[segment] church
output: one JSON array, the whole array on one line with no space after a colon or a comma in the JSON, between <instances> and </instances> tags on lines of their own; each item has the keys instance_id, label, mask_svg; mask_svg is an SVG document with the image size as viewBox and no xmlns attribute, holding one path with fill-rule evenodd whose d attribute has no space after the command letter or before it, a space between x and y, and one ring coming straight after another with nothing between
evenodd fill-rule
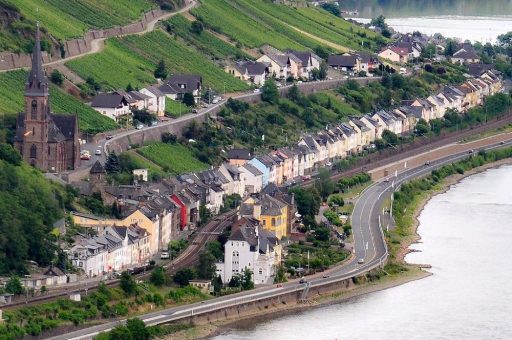
<instances>
[{"instance_id":1,"label":"church","mask_svg":"<svg viewBox=\"0 0 512 340\"><path fill-rule=\"evenodd\" d=\"M76 115L58 114L51 113L49 98L49 82L44 70L41 49L39 24L37 28L31 69L25 87L25 111L18 114L16 125L16 134L14 140L14 145L26 162L46 172L62 172L78 168L80 164L80 149L78 119Z\"/></svg>"}]
</instances>

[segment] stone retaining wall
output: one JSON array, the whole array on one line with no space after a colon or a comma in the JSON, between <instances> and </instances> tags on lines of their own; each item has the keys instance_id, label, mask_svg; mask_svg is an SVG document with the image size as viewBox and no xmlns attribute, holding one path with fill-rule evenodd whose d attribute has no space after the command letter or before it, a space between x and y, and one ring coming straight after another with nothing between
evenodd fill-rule
<instances>
[{"instance_id":1,"label":"stone retaining wall","mask_svg":"<svg viewBox=\"0 0 512 340\"><path fill-rule=\"evenodd\" d=\"M165 12L159 9L154 9L144 14L142 19L136 22L124 26L120 26L99 30L92 30L87 32L84 37L70 40L63 43L66 58L77 56L90 51L91 49L91 41L95 39L107 38L129 34L139 33L145 30L149 22L163 15ZM0 70L7 70L30 67L31 65L31 54L21 54L6 52L0 54ZM51 52L51 55L45 52L43 54L43 62L46 63L62 59L60 54L60 50L56 49Z\"/></svg>"}]
</instances>

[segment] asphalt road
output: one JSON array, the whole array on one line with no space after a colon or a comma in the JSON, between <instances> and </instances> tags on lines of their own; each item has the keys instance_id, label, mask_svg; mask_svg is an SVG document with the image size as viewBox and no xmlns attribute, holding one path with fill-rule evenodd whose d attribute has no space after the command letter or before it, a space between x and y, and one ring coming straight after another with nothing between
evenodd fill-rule
<instances>
[{"instance_id":1,"label":"asphalt road","mask_svg":"<svg viewBox=\"0 0 512 340\"><path fill-rule=\"evenodd\" d=\"M253 301L280 295L287 293L303 291L306 285L313 287L335 282L357 276L382 265L387 257L387 250L382 230L381 221L384 217L383 204L402 183L428 174L433 170L447 164L469 157L481 150L489 150L502 147L512 146L512 140L502 143L495 144L477 149L471 155L467 150L433 161L429 164L410 169L394 174L372 185L362 192L354 207L352 215L352 226L355 242L354 255L350 261L323 274L330 276L311 278L307 284L301 284L295 281L283 284L282 287L272 286L263 287L250 291L183 306L170 308L146 314L138 317L148 325L155 325L165 323L206 312L218 310L245 302ZM125 322L124 319L88 328L51 338L57 340L82 339L90 339L100 332L108 331L116 326ZM364 259L364 263L360 263L360 259Z\"/></svg>"}]
</instances>

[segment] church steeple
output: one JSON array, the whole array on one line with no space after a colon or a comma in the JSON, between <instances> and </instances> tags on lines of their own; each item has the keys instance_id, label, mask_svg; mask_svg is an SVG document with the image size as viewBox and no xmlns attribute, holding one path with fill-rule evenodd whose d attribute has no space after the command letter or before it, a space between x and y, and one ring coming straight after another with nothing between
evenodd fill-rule
<instances>
[{"instance_id":1,"label":"church steeple","mask_svg":"<svg viewBox=\"0 0 512 340\"><path fill-rule=\"evenodd\" d=\"M43 96L48 96L49 93L48 88L49 87L47 78L43 68L43 62L41 50L40 33L39 23L38 21L36 30L35 43L32 60L32 68L26 82L25 93L26 96L38 97Z\"/></svg>"}]
</instances>

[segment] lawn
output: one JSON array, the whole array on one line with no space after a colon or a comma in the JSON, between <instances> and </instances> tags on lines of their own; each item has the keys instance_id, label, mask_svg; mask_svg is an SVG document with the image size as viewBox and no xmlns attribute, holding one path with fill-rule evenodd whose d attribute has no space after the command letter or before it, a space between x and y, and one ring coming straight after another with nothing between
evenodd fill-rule
<instances>
[{"instance_id":1,"label":"lawn","mask_svg":"<svg viewBox=\"0 0 512 340\"><path fill-rule=\"evenodd\" d=\"M143 13L149 10L156 5L154 1L146 0L37 0L6 0L10 3L18 7L24 17L34 21L39 20L42 26L48 30L52 35L58 39L67 39L82 36L88 29L112 27L118 25L123 25L137 20L141 18Z\"/></svg>"},{"instance_id":2,"label":"lawn","mask_svg":"<svg viewBox=\"0 0 512 340\"><path fill-rule=\"evenodd\" d=\"M163 171L161 167L150 161L139 154L132 150L130 151L124 152L119 156L122 164L123 165L123 169L130 172L135 169L148 169L148 174L151 181L156 179L165 177L166 175L165 171Z\"/></svg>"},{"instance_id":3,"label":"lawn","mask_svg":"<svg viewBox=\"0 0 512 340\"><path fill-rule=\"evenodd\" d=\"M176 15L166 22L171 25L171 32L183 39L188 43L194 46L198 50L213 59L223 60L227 58L242 59L251 59L251 57L238 48L216 37L214 34L204 31L199 34L192 33L190 30L191 26L191 22L181 15Z\"/></svg>"},{"instance_id":4,"label":"lawn","mask_svg":"<svg viewBox=\"0 0 512 340\"><path fill-rule=\"evenodd\" d=\"M180 117L182 115L191 112L191 108L182 103L183 102L173 100L169 98L166 98L166 106L165 110L166 114L174 118Z\"/></svg>"},{"instance_id":5,"label":"lawn","mask_svg":"<svg viewBox=\"0 0 512 340\"><path fill-rule=\"evenodd\" d=\"M106 41L106 47L102 52L85 56L80 58L69 61L65 64L84 79L91 77L101 84L104 90L125 88L129 83L135 88L140 88L156 82L153 73L156 67L156 63L152 63L125 47L118 38L113 38Z\"/></svg>"},{"instance_id":6,"label":"lawn","mask_svg":"<svg viewBox=\"0 0 512 340\"><path fill-rule=\"evenodd\" d=\"M136 150L138 153L143 156L162 167L166 171L176 175L191 172L199 171L207 169L208 165L199 161L194 155L192 150L181 144L167 144L160 142L155 142Z\"/></svg>"},{"instance_id":7,"label":"lawn","mask_svg":"<svg viewBox=\"0 0 512 340\"><path fill-rule=\"evenodd\" d=\"M79 118L80 130L86 132L94 134L100 132L114 129L119 126L112 120L102 115L72 96L64 92L56 86L51 85L50 90L50 100L52 111L56 113L76 113ZM27 71L22 70L0 73L0 114L13 115L23 110L24 102L24 87L27 75Z\"/></svg>"}]
</instances>

